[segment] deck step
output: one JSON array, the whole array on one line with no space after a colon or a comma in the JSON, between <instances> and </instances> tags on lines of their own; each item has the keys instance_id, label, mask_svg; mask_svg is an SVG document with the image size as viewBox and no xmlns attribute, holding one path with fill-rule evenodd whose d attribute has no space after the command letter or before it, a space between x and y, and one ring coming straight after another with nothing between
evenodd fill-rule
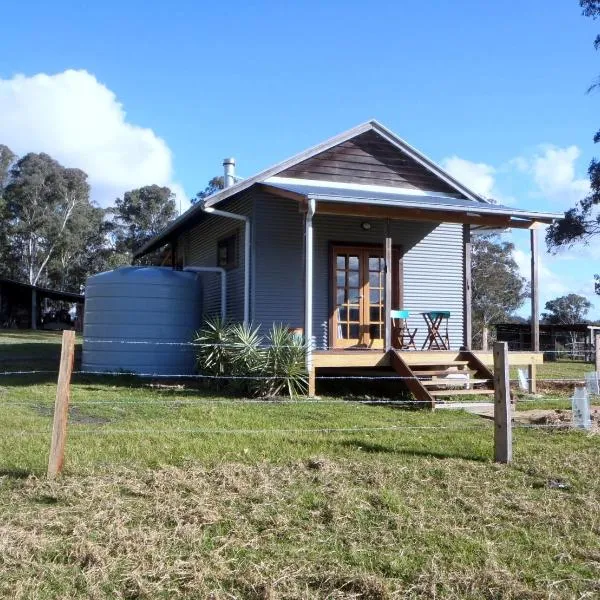
<instances>
[{"instance_id":1,"label":"deck step","mask_svg":"<svg viewBox=\"0 0 600 600\"><path fill-rule=\"evenodd\" d=\"M489 389L468 389L470 390L462 389L452 389L450 390L429 390L429 394L434 397L445 396L459 396L482 395L493 395L495 390Z\"/></svg>"},{"instance_id":2,"label":"deck step","mask_svg":"<svg viewBox=\"0 0 600 600\"><path fill-rule=\"evenodd\" d=\"M469 364L469 360L459 360L450 358L445 360L441 357L439 358L424 358L419 360L411 363L410 366L413 367L433 366L433 367L456 366L465 366Z\"/></svg>"},{"instance_id":3,"label":"deck step","mask_svg":"<svg viewBox=\"0 0 600 600\"><path fill-rule=\"evenodd\" d=\"M466 374L473 375L478 372L474 369L433 369L431 370L412 370L413 374L418 377L449 375L459 374L461 375Z\"/></svg>"},{"instance_id":4,"label":"deck step","mask_svg":"<svg viewBox=\"0 0 600 600\"><path fill-rule=\"evenodd\" d=\"M436 378L438 379L426 380L421 380L421 384L426 387L437 386L462 386L478 384L489 383L488 379L474 379L444 378L446 379Z\"/></svg>"}]
</instances>

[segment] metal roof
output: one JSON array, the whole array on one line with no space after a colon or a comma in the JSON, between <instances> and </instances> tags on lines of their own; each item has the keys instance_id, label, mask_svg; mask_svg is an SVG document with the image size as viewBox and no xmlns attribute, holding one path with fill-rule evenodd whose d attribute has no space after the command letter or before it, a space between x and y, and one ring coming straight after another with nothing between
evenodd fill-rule
<instances>
[{"instance_id":1,"label":"metal roof","mask_svg":"<svg viewBox=\"0 0 600 600\"><path fill-rule=\"evenodd\" d=\"M204 206L213 206L247 189L257 183L263 182L268 178L303 161L368 131L374 131L386 140L451 186L464 196L485 204L487 200L462 184L423 154L375 120L370 120L316 145L251 177L240 181L204 199ZM136 258L163 245L170 239L186 229L187 225L202 216L202 205L198 203L190 208L170 224L162 231L134 253Z\"/></svg>"},{"instance_id":2,"label":"metal roof","mask_svg":"<svg viewBox=\"0 0 600 600\"><path fill-rule=\"evenodd\" d=\"M428 209L440 211L455 212L471 212L479 214L487 214L537 220L552 220L563 218L563 214L546 212L530 211L490 203L484 204L475 201L432 192L423 192L394 188L372 190L365 186L354 184L337 184L331 186L314 183L301 183L298 179L291 182L284 182L282 178L271 178L264 183L270 187L294 193L310 199L333 202L361 203L384 206L394 206L404 208Z\"/></svg>"},{"instance_id":3,"label":"metal roof","mask_svg":"<svg viewBox=\"0 0 600 600\"><path fill-rule=\"evenodd\" d=\"M9 287L15 287L25 289L35 289L39 295L48 298L61 301L69 301L77 303L83 303L85 299L84 295L71 292L56 290L21 282L6 278L0 278L0 284L3 284Z\"/></svg>"}]
</instances>

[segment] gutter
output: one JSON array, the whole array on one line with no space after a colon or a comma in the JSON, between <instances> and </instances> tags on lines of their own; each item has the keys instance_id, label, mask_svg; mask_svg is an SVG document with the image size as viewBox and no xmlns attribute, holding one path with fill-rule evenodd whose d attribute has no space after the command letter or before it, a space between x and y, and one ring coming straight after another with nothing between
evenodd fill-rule
<instances>
[{"instance_id":1,"label":"gutter","mask_svg":"<svg viewBox=\"0 0 600 600\"><path fill-rule=\"evenodd\" d=\"M564 218L564 213L556 213L534 212L516 210L492 208L494 204L487 207L478 205L473 207L459 206L454 206L447 204L408 202L404 201L395 203L388 200L374 199L367 196L350 198L336 195L332 195L313 193L307 193L306 198L313 200L351 204L360 204L367 200L368 204L380 206L404 208L412 208L424 210L437 210L445 212L463 212L477 214L484 214L502 216L507 216L526 219L539 220L543 219L552 221Z\"/></svg>"}]
</instances>

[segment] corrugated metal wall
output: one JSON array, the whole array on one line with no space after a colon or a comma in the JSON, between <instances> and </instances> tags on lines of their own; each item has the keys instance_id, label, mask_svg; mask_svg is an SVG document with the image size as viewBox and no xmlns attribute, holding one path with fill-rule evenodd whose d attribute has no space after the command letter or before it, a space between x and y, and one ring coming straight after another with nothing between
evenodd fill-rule
<instances>
[{"instance_id":1,"label":"corrugated metal wall","mask_svg":"<svg viewBox=\"0 0 600 600\"><path fill-rule=\"evenodd\" d=\"M285 200L262 192L255 192L255 221L254 268L253 321L268 330L273 323L283 323L292 327L304 327L304 216L300 212L297 202Z\"/></svg>"},{"instance_id":2,"label":"corrugated metal wall","mask_svg":"<svg viewBox=\"0 0 600 600\"><path fill-rule=\"evenodd\" d=\"M182 236L179 243L184 247L184 266L217 266L217 243L221 239L238 232L238 266L227 271L227 317L232 320L243 321L244 283L244 246L245 230L243 222L221 216L207 216L203 221ZM210 273L203 275L204 288L203 311L205 317L220 314L220 276ZM253 203L248 195L223 204L219 209L249 216L253 219Z\"/></svg>"},{"instance_id":3,"label":"corrugated metal wall","mask_svg":"<svg viewBox=\"0 0 600 600\"><path fill-rule=\"evenodd\" d=\"M410 328L418 328L417 347L425 340L426 328L421 312L438 309L451 311L449 333L452 348L459 348L463 343L464 311L463 283L464 279L463 240L462 225L412 222L391 222L393 243L403 247L404 307L413 313L409 322ZM255 218L254 321L268 327L274 322L282 322L294 327L303 327L304 296L303 219L295 202L262 194L256 195ZM314 219L314 235L315 247L314 268L313 331L317 347L326 348L328 343L329 299L330 294L329 259L330 242L383 243L385 224L380 220L371 220L371 229L365 232L360 225L366 218L324 216L317 214Z\"/></svg>"}]
</instances>

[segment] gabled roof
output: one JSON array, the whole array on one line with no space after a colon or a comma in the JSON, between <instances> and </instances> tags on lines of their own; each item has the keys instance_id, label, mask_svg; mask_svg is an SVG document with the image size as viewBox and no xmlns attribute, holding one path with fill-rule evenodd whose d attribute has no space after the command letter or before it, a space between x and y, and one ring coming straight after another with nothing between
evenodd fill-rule
<instances>
[{"instance_id":1,"label":"gabled roof","mask_svg":"<svg viewBox=\"0 0 600 600\"><path fill-rule=\"evenodd\" d=\"M202 207L212 207L248 189L256 184L268 183L269 179L290 169L328 150L369 132L373 133L396 148L402 153L444 184L446 188L457 197L472 203L488 205L489 201L462 184L435 163L388 129L375 120L370 120L329 139L267 169L253 176L243 180L206 198L203 204L199 203L190 208L135 253L136 257L158 248L196 222L203 214Z\"/></svg>"}]
</instances>

